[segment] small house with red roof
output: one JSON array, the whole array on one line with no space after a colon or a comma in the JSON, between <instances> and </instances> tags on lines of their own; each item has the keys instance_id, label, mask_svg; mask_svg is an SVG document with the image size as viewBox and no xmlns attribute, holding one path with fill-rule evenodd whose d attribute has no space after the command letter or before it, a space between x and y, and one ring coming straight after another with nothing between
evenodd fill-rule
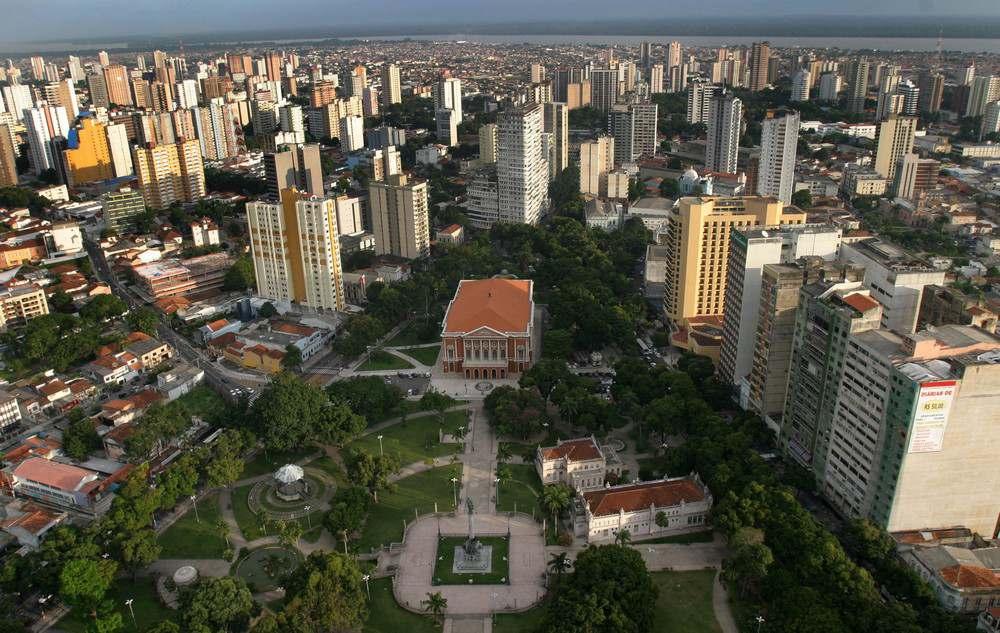
<instances>
[{"instance_id":1,"label":"small house with red roof","mask_svg":"<svg viewBox=\"0 0 1000 633\"><path fill-rule=\"evenodd\" d=\"M617 533L622 530L628 530L632 540L641 540L706 529L713 501L711 492L696 474L684 477L613 486L583 493L574 516L575 534L590 543L614 540ZM657 525L657 518L662 512L666 525Z\"/></svg>"},{"instance_id":2,"label":"small house with red roof","mask_svg":"<svg viewBox=\"0 0 1000 633\"><path fill-rule=\"evenodd\" d=\"M22 546L33 548L37 548L46 533L66 520L68 516L65 512L49 510L29 501L17 500L5 506L6 518L0 521L0 529L17 539Z\"/></svg>"}]
</instances>

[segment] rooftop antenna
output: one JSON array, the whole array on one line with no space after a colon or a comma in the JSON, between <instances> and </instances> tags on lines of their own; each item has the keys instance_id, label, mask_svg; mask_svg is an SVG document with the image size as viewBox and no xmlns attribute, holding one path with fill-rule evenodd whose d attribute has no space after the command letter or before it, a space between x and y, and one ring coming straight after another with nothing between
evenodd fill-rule
<instances>
[{"instance_id":1,"label":"rooftop antenna","mask_svg":"<svg viewBox=\"0 0 1000 633\"><path fill-rule=\"evenodd\" d=\"M939 32L936 45L936 64L939 69L942 61L942 44L943 28L939 28Z\"/></svg>"}]
</instances>

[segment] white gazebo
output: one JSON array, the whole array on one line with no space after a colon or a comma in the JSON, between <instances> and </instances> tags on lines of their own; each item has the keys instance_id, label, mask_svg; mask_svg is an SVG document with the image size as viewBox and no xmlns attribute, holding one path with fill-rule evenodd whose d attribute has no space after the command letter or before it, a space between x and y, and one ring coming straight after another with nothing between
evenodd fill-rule
<instances>
[{"instance_id":1,"label":"white gazebo","mask_svg":"<svg viewBox=\"0 0 1000 633\"><path fill-rule=\"evenodd\" d=\"M286 501L294 501L302 499L307 490L307 485L304 479L304 472L302 468L295 464L286 464L278 469L274 474L274 478L277 484L275 494L280 498Z\"/></svg>"}]
</instances>

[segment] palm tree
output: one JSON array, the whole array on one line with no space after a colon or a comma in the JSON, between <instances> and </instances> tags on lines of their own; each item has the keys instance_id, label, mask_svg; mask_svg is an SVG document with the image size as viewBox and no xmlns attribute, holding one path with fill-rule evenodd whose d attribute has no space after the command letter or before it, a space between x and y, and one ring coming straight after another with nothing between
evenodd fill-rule
<instances>
[{"instance_id":1,"label":"palm tree","mask_svg":"<svg viewBox=\"0 0 1000 633\"><path fill-rule=\"evenodd\" d=\"M509 483L513 478L513 474L509 466L501 465L496 469L496 474L498 481L498 486L503 486Z\"/></svg>"},{"instance_id":2,"label":"palm tree","mask_svg":"<svg viewBox=\"0 0 1000 633\"><path fill-rule=\"evenodd\" d=\"M560 483L558 484L549 484L544 487L541 499L541 503L546 510L552 514L553 526L554 531L557 531L558 516L568 509L571 503L573 493L571 488L565 484Z\"/></svg>"},{"instance_id":3,"label":"palm tree","mask_svg":"<svg viewBox=\"0 0 1000 633\"><path fill-rule=\"evenodd\" d=\"M559 579L572 565L572 564L567 554L565 552L557 554L553 554L550 559L548 565L549 571L555 573Z\"/></svg>"},{"instance_id":4,"label":"palm tree","mask_svg":"<svg viewBox=\"0 0 1000 633\"><path fill-rule=\"evenodd\" d=\"M497 461L501 463L505 463L510 460L512 456L512 451L509 443L501 442L498 447L497 454Z\"/></svg>"},{"instance_id":5,"label":"palm tree","mask_svg":"<svg viewBox=\"0 0 1000 633\"><path fill-rule=\"evenodd\" d=\"M432 593L427 592L427 599L422 601L421 604L426 612L428 612L437 623L441 624L443 621L443 615L447 607L448 600L439 592Z\"/></svg>"},{"instance_id":6,"label":"palm tree","mask_svg":"<svg viewBox=\"0 0 1000 633\"><path fill-rule=\"evenodd\" d=\"M629 529L622 528L615 533L615 543L620 546L624 547L631 544L631 535Z\"/></svg>"}]
</instances>

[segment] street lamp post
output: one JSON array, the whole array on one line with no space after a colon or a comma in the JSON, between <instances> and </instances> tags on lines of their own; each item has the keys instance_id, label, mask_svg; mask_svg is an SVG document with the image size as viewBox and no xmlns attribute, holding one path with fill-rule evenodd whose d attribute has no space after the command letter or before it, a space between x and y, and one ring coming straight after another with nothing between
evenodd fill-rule
<instances>
[{"instance_id":1,"label":"street lamp post","mask_svg":"<svg viewBox=\"0 0 1000 633\"><path fill-rule=\"evenodd\" d=\"M500 481L501 481L499 477L495 477L496 489L496 505L499 505L499 499Z\"/></svg>"},{"instance_id":2,"label":"street lamp post","mask_svg":"<svg viewBox=\"0 0 1000 633\"><path fill-rule=\"evenodd\" d=\"M380 457L384 456L383 455L383 445L382 441L383 439L383 435L379 434L381 435L376 436L379 442L380 453Z\"/></svg>"},{"instance_id":3,"label":"street lamp post","mask_svg":"<svg viewBox=\"0 0 1000 633\"><path fill-rule=\"evenodd\" d=\"M309 528L310 530L311 528L311 516L309 513L311 509L311 505L305 505L303 509L307 512L306 516Z\"/></svg>"},{"instance_id":4,"label":"street lamp post","mask_svg":"<svg viewBox=\"0 0 1000 633\"><path fill-rule=\"evenodd\" d=\"M133 606L134 598L130 598L125 601L125 604L128 608L135 628L138 629L137 622L134 613Z\"/></svg>"},{"instance_id":5,"label":"street lamp post","mask_svg":"<svg viewBox=\"0 0 1000 633\"><path fill-rule=\"evenodd\" d=\"M200 522L200 518L198 513L197 502L197 496L195 495L191 495L190 499L191 499L193 503L193 507L196 515L196 522Z\"/></svg>"},{"instance_id":6,"label":"street lamp post","mask_svg":"<svg viewBox=\"0 0 1000 633\"><path fill-rule=\"evenodd\" d=\"M453 486L454 501L454 505L456 509L458 508L457 491L457 486L458 478L452 477L450 481L452 482Z\"/></svg>"},{"instance_id":7,"label":"street lamp post","mask_svg":"<svg viewBox=\"0 0 1000 633\"><path fill-rule=\"evenodd\" d=\"M369 574L366 574L362 576L362 578L365 583L366 588L366 592L368 596L368 600L370 601L371 600L370 591L369 581L371 577Z\"/></svg>"},{"instance_id":8,"label":"street lamp post","mask_svg":"<svg viewBox=\"0 0 1000 633\"><path fill-rule=\"evenodd\" d=\"M757 615L755 619L757 623L757 633L759 633L761 629L762 624L765 622L765 618L761 615Z\"/></svg>"}]
</instances>

